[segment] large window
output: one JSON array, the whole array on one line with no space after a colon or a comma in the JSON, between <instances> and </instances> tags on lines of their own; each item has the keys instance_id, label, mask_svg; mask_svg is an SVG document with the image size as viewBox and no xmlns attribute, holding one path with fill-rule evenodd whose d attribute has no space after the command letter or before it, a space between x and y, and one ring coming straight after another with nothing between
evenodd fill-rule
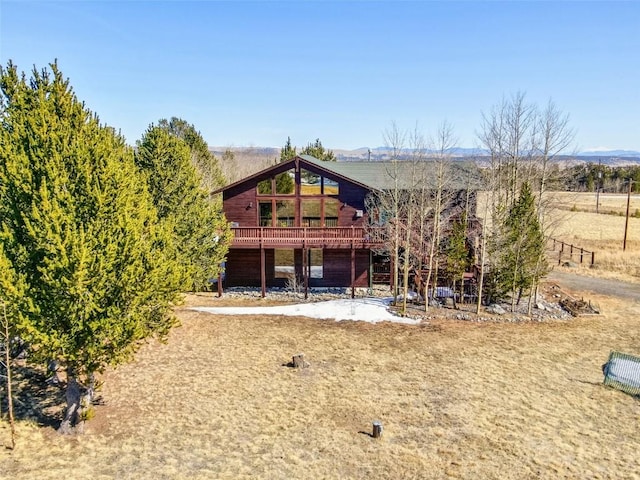
<instances>
[{"instance_id":1,"label":"large window","mask_svg":"<svg viewBox=\"0 0 640 480\"><path fill-rule=\"evenodd\" d=\"M296 217L296 199L292 197L296 194L295 171L293 168L267 179L258 182L257 187L260 226L271 227L294 227L298 225L305 227L334 227L338 225L339 212L341 203L335 198L339 192L339 183L305 169L300 170L300 192L298 217Z\"/></svg>"},{"instance_id":2,"label":"large window","mask_svg":"<svg viewBox=\"0 0 640 480\"><path fill-rule=\"evenodd\" d=\"M339 193L339 184L338 182L325 177L323 179L323 194L328 195L338 195Z\"/></svg>"},{"instance_id":3,"label":"large window","mask_svg":"<svg viewBox=\"0 0 640 480\"><path fill-rule=\"evenodd\" d=\"M301 169L301 195L339 195L339 183L328 178L304 169Z\"/></svg>"},{"instance_id":4,"label":"large window","mask_svg":"<svg viewBox=\"0 0 640 480\"><path fill-rule=\"evenodd\" d=\"M340 206L340 202L332 198L316 198L314 199L303 199L301 202L301 210L302 220L301 225L304 227L333 227L338 226L338 221Z\"/></svg>"},{"instance_id":5,"label":"large window","mask_svg":"<svg viewBox=\"0 0 640 480\"><path fill-rule=\"evenodd\" d=\"M325 198L324 218L324 222L326 227L334 227L338 226L338 220L340 207L340 203L337 199L329 198Z\"/></svg>"},{"instance_id":6,"label":"large window","mask_svg":"<svg viewBox=\"0 0 640 480\"><path fill-rule=\"evenodd\" d=\"M279 227L295 227L295 200L275 200L275 226L273 222L273 200L266 200L258 202L259 206L260 222L260 226L266 227L270 227L274 226Z\"/></svg>"},{"instance_id":7,"label":"large window","mask_svg":"<svg viewBox=\"0 0 640 480\"><path fill-rule=\"evenodd\" d=\"M259 181L257 189L259 195L270 195L274 194L283 195L295 195L295 169L291 169L287 171L265 180Z\"/></svg>"},{"instance_id":8,"label":"large window","mask_svg":"<svg viewBox=\"0 0 640 480\"><path fill-rule=\"evenodd\" d=\"M273 181L272 177L267 179L263 180L258 183L258 194L263 195L268 195L273 193Z\"/></svg>"},{"instance_id":9,"label":"large window","mask_svg":"<svg viewBox=\"0 0 640 480\"><path fill-rule=\"evenodd\" d=\"M301 202L301 210L302 220L301 225L304 227L319 227L323 226L322 221L322 199L303 199Z\"/></svg>"},{"instance_id":10,"label":"large window","mask_svg":"<svg viewBox=\"0 0 640 480\"><path fill-rule=\"evenodd\" d=\"M321 194L322 184L322 180L321 176L317 174L304 169L301 169L301 195L317 195Z\"/></svg>"},{"instance_id":11,"label":"large window","mask_svg":"<svg viewBox=\"0 0 640 480\"><path fill-rule=\"evenodd\" d=\"M272 227L272 217L273 219L272 210L272 200L266 201L260 201L259 204L260 222L260 226L265 227Z\"/></svg>"},{"instance_id":12,"label":"large window","mask_svg":"<svg viewBox=\"0 0 640 480\"><path fill-rule=\"evenodd\" d=\"M276 200L276 227L295 227L295 200Z\"/></svg>"}]
</instances>

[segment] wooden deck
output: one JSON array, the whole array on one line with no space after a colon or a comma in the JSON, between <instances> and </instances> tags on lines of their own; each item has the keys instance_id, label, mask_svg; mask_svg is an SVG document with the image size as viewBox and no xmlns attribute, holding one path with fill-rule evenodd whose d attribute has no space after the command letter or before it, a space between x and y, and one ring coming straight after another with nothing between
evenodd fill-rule
<instances>
[{"instance_id":1,"label":"wooden deck","mask_svg":"<svg viewBox=\"0 0 640 480\"><path fill-rule=\"evenodd\" d=\"M363 227L289 227L285 228L269 227L232 227L234 236L231 248L343 248L368 248L376 246L374 242L370 241Z\"/></svg>"}]
</instances>

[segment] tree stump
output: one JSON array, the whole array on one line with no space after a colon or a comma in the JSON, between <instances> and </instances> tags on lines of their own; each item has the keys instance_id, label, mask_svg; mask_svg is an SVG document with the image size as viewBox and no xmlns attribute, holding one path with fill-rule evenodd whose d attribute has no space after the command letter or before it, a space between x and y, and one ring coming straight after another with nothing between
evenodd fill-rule
<instances>
[{"instance_id":1,"label":"tree stump","mask_svg":"<svg viewBox=\"0 0 640 480\"><path fill-rule=\"evenodd\" d=\"M372 437L375 438L380 438L382 434L383 430L382 422L378 421L374 421L373 424L373 430Z\"/></svg>"},{"instance_id":2,"label":"tree stump","mask_svg":"<svg viewBox=\"0 0 640 480\"><path fill-rule=\"evenodd\" d=\"M305 368L309 367L309 363L305 361L304 357L304 353L300 353L295 355L292 357L292 363L294 368Z\"/></svg>"}]
</instances>

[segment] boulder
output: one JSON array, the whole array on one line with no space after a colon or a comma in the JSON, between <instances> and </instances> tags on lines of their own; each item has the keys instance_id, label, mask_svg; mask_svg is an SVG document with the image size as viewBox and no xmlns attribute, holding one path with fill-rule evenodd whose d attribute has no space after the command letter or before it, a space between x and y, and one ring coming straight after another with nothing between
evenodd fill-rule
<instances>
[{"instance_id":1,"label":"boulder","mask_svg":"<svg viewBox=\"0 0 640 480\"><path fill-rule=\"evenodd\" d=\"M497 304L492 304L485 310L489 313L500 315L504 315L506 312L507 314L506 310L499 305Z\"/></svg>"}]
</instances>

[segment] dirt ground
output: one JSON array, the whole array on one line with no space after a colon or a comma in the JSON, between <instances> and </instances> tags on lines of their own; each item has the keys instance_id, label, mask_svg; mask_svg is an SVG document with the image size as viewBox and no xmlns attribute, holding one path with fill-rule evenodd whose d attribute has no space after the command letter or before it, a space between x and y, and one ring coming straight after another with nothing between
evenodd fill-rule
<instances>
[{"instance_id":1,"label":"dirt ground","mask_svg":"<svg viewBox=\"0 0 640 480\"><path fill-rule=\"evenodd\" d=\"M315 320L304 318L257 316L220 316L179 309L182 326L174 330L166 344L151 342L140 350L134 362L106 372L95 419L88 423L84 436L61 437L39 417L19 421L17 449L0 449L0 478L184 479L301 478L327 479L346 478L430 479L453 478L482 479L586 478L599 479L640 479L640 403L634 398L603 386L601 367L611 350L640 354L640 304L588 293L589 298L601 306L602 315L544 322L500 323L435 319L418 326ZM294 369L287 366L293 354L304 352L310 368ZM235 300L199 296L189 299L190 303L225 305ZM375 419L383 423L383 438L375 439L370 436ZM0 442L9 443L6 422L0 422ZM59 411L53 406L38 405L54 420Z\"/></svg>"}]
</instances>

